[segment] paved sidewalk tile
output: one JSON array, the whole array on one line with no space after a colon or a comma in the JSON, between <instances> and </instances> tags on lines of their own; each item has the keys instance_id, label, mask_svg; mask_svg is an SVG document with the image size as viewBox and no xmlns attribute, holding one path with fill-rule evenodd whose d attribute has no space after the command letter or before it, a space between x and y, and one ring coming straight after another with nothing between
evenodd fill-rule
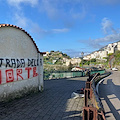
<instances>
[{"instance_id":1,"label":"paved sidewalk tile","mask_svg":"<svg viewBox=\"0 0 120 120\"><path fill-rule=\"evenodd\" d=\"M82 115L82 110L84 98L79 98L75 99L71 98L71 94L77 90L78 90L85 86L85 81L88 79L86 77L82 77L78 78L63 79L55 80L44 80L45 88L44 92L40 93L33 94L19 99L17 99L7 103L0 103L0 120L82 120L81 113Z\"/></svg>"}]
</instances>

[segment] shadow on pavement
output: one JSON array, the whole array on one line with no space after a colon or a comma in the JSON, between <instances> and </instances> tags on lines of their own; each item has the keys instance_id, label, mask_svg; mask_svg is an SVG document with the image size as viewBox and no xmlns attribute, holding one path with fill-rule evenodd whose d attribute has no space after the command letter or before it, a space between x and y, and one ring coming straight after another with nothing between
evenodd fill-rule
<instances>
[{"instance_id":1,"label":"shadow on pavement","mask_svg":"<svg viewBox=\"0 0 120 120\"><path fill-rule=\"evenodd\" d=\"M120 120L120 116L119 111L120 111L120 107L119 104L120 106L120 86L119 85L115 85L113 82L113 79L107 79L107 84L102 83L100 86L101 86L100 92L100 96L102 100L105 100L110 110L108 111L110 112L105 112L106 116L106 118L109 118L112 117L107 114L112 113L114 117L116 120ZM118 105L115 103L118 101ZM117 101L115 101L116 99ZM116 107L117 106L117 109ZM119 109L118 108L119 107Z\"/></svg>"},{"instance_id":2,"label":"shadow on pavement","mask_svg":"<svg viewBox=\"0 0 120 120\"><path fill-rule=\"evenodd\" d=\"M72 99L71 96L72 92L73 92L82 88L85 86L85 82L87 79L88 78L83 78L79 77L81 78L62 79L58 80L45 80L44 82L45 86L45 90L41 93L38 93L27 96L23 98L17 99L7 103L1 103L0 106L0 120L42 120L57 120L68 119L68 120L72 119L76 120L80 119L82 120L81 116L82 108L82 103L83 99Z\"/></svg>"}]
</instances>

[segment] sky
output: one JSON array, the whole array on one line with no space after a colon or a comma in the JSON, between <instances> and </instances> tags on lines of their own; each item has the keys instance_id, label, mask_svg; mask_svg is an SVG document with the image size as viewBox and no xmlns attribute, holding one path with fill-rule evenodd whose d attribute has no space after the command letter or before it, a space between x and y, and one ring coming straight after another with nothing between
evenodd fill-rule
<instances>
[{"instance_id":1,"label":"sky","mask_svg":"<svg viewBox=\"0 0 120 120\"><path fill-rule=\"evenodd\" d=\"M44 52L48 51L49 52L52 50L56 51L60 51L67 54L72 57L79 57L81 56L81 52L84 52L84 55L89 54L94 51L98 50L106 45L110 43L116 42L120 40L120 0L0 0L0 24L12 24L20 27L27 31L32 37L33 39L36 43L40 51L40 52Z\"/></svg>"}]
</instances>

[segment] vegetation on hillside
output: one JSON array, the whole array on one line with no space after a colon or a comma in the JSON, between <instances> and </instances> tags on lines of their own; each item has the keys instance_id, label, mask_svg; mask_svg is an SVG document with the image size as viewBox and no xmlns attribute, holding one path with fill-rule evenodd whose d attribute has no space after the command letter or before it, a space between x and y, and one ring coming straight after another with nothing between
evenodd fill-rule
<instances>
[{"instance_id":1,"label":"vegetation on hillside","mask_svg":"<svg viewBox=\"0 0 120 120\"><path fill-rule=\"evenodd\" d=\"M90 60L83 60L83 65L88 65L88 66L92 64L92 65L96 65L97 63L96 64L96 59L92 59ZM82 61L80 64L80 67L82 67Z\"/></svg>"},{"instance_id":2,"label":"vegetation on hillside","mask_svg":"<svg viewBox=\"0 0 120 120\"><path fill-rule=\"evenodd\" d=\"M120 65L120 51L116 51L114 55L115 59L114 64L114 66Z\"/></svg>"},{"instance_id":3,"label":"vegetation on hillside","mask_svg":"<svg viewBox=\"0 0 120 120\"><path fill-rule=\"evenodd\" d=\"M67 71L71 70L72 66L71 64L68 66L64 65L65 63L64 59L71 59L70 56L67 55L67 54L57 51L50 51L50 53L43 57L44 63L44 72L48 74L49 72L58 71Z\"/></svg>"},{"instance_id":4,"label":"vegetation on hillside","mask_svg":"<svg viewBox=\"0 0 120 120\"><path fill-rule=\"evenodd\" d=\"M117 66L118 68L120 65L120 51L118 50L114 53L112 53L108 54L108 57L101 59L92 59L88 61L87 60L83 60L83 65L88 65L88 66L92 65L90 66L96 65L100 65L100 64L104 66L105 68L109 68L109 61L112 55L113 57L114 55L114 59L115 58L113 63L113 67ZM81 68L82 67L82 63L80 63Z\"/></svg>"},{"instance_id":5,"label":"vegetation on hillside","mask_svg":"<svg viewBox=\"0 0 120 120\"><path fill-rule=\"evenodd\" d=\"M44 56L44 64L49 64L54 65L52 64L57 65L63 65L64 63L63 57L64 58L70 59L70 57L68 55L58 51L50 51L50 53L46 56Z\"/></svg>"}]
</instances>

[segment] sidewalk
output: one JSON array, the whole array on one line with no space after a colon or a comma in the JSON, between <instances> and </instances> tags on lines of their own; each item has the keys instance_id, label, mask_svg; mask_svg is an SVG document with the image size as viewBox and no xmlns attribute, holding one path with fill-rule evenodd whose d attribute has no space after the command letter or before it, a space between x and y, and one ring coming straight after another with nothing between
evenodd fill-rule
<instances>
[{"instance_id":1,"label":"sidewalk","mask_svg":"<svg viewBox=\"0 0 120 120\"><path fill-rule=\"evenodd\" d=\"M85 77L82 77L78 78L63 79L57 80L45 80L45 89L43 93L35 93L37 94L27 96L23 98L18 99L8 103L0 104L0 120L82 120L81 114L83 105L84 105L84 98L79 98L75 99L71 98L71 96L72 92L73 92L80 89L85 86L85 81L88 79Z\"/></svg>"}]
</instances>

